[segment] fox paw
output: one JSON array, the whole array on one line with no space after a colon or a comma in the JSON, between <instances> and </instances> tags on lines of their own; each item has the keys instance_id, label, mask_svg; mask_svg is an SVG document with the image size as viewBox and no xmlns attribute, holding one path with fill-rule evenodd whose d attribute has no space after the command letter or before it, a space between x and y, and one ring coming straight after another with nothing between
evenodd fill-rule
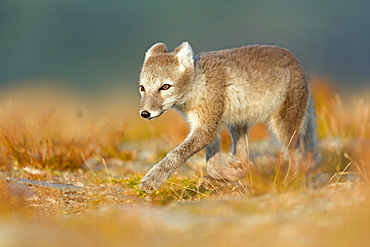
<instances>
[{"instance_id":1,"label":"fox paw","mask_svg":"<svg viewBox=\"0 0 370 247\"><path fill-rule=\"evenodd\" d=\"M154 166L146 175L142 180L141 184L139 186L140 190L145 193L150 194L154 191L152 190L158 190L161 186L167 179L169 176L168 174L162 171L161 170L158 166Z\"/></svg>"},{"instance_id":2,"label":"fox paw","mask_svg":"<svg viewBox=\"0 0 370 247\"><path fill-rule=\"evenodd\" d=\"M212 178L219 180L232 181L237 181L245 177L247 173L247 171L239 168L233 168L229 166L225 167L219 167L216 169L208 169L208 172Z\"/></svg>"},{"instance_id":3,"label":"fox paw","mask_svg":"<svg viewBox=\"0 0 370 247\"><path fill-rule=\"evenodd\" d=\"M239 168L225 167L226 168L222 171L222 175L226 180L233 181L237 181L245 177L247 173L247 171Z\"/></svg>"},{"instance_id":4,"label":"fox paw","mask_svg":"<svg viewBox=\"0 0 370 247\"><path fill-rule=\"evenodd\" d=\"M139 186L139 189L143 192L147 194L152 194L153 190L155 190L158 188L155 188L149 183L145 181L142 181Z\"/></svg>"},{"instance_id":5,"label":"fox paw","mask_svg":"<svg viewBox=\"0 0 370 247\"><path fill-rule=\"evenodd\" d=\"M228 167L235 169L247 170L249 165L251 165L251 163L249 159L247 158L234 158L228 163Z\"/></svg>"}]
</instances>

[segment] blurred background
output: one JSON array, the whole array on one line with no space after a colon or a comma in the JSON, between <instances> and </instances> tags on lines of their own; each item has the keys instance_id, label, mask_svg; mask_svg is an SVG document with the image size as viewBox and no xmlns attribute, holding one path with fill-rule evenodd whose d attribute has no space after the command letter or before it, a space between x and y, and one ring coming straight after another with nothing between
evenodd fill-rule
<instances>
[{"instance_id":1,"label":"blurred background","mask_svg":"<svg viewBox=\"0 0 370 247\"><path fill-rule=\"evenodd\" d=\"M318 77L327 77L341 88L350 89L370 86L370 16L367 12L370 8L370 1L362 0L340 1L313 0L307 1L283 0L278 1L268 0L257 1L235 0L231 1L211 0L196 1L148 0L133 1L111 0L102 1L98 0L1 0L0 5L0 89L20 85L67 88L87 94L108 91L136 94L138 77L145 51L155 42L164 42L171 51L184 40L190 41L195 53L258 43L284 46L291 50L300 58L308 72L311 80Z\"/></svg>"}]
</instances>

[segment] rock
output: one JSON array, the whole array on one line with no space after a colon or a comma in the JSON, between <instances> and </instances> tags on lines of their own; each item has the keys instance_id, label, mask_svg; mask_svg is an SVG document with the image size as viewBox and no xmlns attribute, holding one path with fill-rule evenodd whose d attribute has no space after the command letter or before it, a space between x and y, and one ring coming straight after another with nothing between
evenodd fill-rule
<instances>
[{"instance_id":1,"label":"rock","mask_svg":"<svg viewBox=\"0 0 370 247\"><path fill-rule=\"evenodd\" d=\"M11 195L17 197L29 197L36 196L37 194L25 184L15 181L13 181L9 183L7 187L7 192Z\"/></svg>"},{"instance_id":2,"label":"rock","mask_svg":"<svg viewBox=\"0 0 370 247\"><path fill-rule=\"evenodd\" d=\"M77 190L82 189L82 187L66 184L51 183L44 181L35 180L23 179L15 179L10 183L14 183L17 182L18 184L22 184L26 186L27 187L25 184L31 184L39 186L47 187L56 189L69 190Z\"/></svg>"}]
</instances>

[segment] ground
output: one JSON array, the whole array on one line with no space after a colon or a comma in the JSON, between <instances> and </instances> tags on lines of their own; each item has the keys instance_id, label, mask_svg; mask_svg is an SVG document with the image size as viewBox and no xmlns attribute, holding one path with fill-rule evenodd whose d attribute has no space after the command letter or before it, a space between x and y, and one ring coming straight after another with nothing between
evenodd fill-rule
<instances>
[{"instance_id":1,"label":"ground","mask_svg":"<svg viewBox=\"0 0 370 247\"><path fill-rule=\"evenodd\" d=\"M137 99L130 99L131 105L120 98L113 98L90 101L68 92L53 93L48 90L35 92L31 90L11 90L3 93L0 104L0 240L0 246L221 246L370 246L370 155L370 106L368 93L339 94L323 80L313 83L320 147L323 157L319 168L310 174L290 174L283 157L284 151L275 141L268 136L263 126L256 126L250 133L251 143L250 147L254 162L254 166L245 178L236 183L208 184L205 180L205 153L201 152L194 156L157 191L150 196L139 191L138 185L148 169L185 138L187 131L186 123L174 112L169 112L155 121L144 121L138 116L135 105ZM230 142L225 131L223 147L225 158L230 158L228 154Z\"/></svg>"}]
</instances>

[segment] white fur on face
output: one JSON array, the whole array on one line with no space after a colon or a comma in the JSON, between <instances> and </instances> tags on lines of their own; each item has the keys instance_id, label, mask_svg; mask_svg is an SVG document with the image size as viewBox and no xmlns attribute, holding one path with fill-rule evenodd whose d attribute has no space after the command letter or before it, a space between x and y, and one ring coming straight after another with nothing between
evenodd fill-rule
<instances>
[{"instance_id":1,"label":"white fur on face","mask_svg":"<svg viewBox=\"0 0 370 247\"><path fill-rule=\"evenodd\" d=\"M167 89L169 90L161 91L161 97L163 101L163 105L162 107L163 111L166 111L173 107L177 102L179 96L177 91L176 90L175 86L173 86L173 82L166 80L165 79L164 84L168 84L171 85L171 88Z\"/></svg>"},{"instance_id":2,"label":"white fur on face","mask_svg":"<svg viewBox=\"0 0 370 247\"><path fill-rule=\"evenodd\" d=\"M150 111L150 117L148 119L150 120L158 118L163 112L159 111Z\"/></svg>"}]
</instances>

